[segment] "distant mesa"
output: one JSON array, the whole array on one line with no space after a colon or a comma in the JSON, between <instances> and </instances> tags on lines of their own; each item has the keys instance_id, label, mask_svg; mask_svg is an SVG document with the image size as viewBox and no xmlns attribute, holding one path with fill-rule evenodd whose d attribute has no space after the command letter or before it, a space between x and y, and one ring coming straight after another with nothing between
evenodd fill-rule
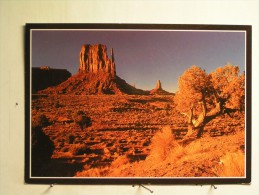
<instances>
[{"instance_id":1,"label":"distant mesa","mask_svg":"<svg viewBox=\"0 0 259 195\"><path fill-rule=\"evenodd\" d=\"M170 95L171 93L166 91L162 89L161 81L159 80L157 80L156 86L152 91L151 89L150 94L166 95Z\"/></svg>"},{"instance_id":2,"label":"distant mesa","mask_svg":"<svg viewBox=\"0 0 259 195\"><path fill-rule=\"evenodd\" d=\"M43 66L39 67L32 67L32 93L36 93L37 91L42 90L49 87L58 85L66 80L70 77L71 77L71 73L65 69L55 69L51 68L48 66Z\"/></svg>"}]
</instances>

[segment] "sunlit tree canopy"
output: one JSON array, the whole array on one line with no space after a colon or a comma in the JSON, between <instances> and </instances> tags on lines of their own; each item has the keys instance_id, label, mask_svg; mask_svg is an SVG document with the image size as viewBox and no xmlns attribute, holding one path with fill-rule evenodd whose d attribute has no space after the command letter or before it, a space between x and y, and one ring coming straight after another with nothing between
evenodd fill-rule
<instances>
[{"instance_id":1,"label":"sunlit tree canopy","mask_svg":"<svg viewBox=\"0 0 259 195\"><path fill-rule=\"evenodd\" d=\"M233 66L229 64L218 68L214 71L212 73L208 74L198 66L192 66L187 70L183 74L179 79L178 84L179 89L176 93L174 100L175 101L177 110L183 114L188 118L189 129L189 133L193 132L194 130L198 130L198 137L200 137L203 131L204 126L210 121L220 114L230 113L238 110L242 110L244 106L245 88L245 75L240 73L238 66Z\"/></svg>"}]
</instances>

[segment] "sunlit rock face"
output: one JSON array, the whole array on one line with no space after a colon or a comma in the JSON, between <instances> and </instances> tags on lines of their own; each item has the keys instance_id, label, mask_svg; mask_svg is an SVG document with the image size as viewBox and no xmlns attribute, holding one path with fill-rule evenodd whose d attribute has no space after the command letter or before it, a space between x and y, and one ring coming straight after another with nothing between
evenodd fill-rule
<instances>
[{"instance_id":1,"label":"sunlit rock face","mask_svg":"<svg viewBox=\"0 0 259 195\"><path fill-rule=\"evenodd\" d=\"M111 49L111 58L108 57L106 45L99 44L93 45L92 45L87 44L82 46L80 53L80 60L79 73L106 73L110 74L111 76L115 76L116 74L115 66L113 49Z\"/></svg>"}]
</instances>

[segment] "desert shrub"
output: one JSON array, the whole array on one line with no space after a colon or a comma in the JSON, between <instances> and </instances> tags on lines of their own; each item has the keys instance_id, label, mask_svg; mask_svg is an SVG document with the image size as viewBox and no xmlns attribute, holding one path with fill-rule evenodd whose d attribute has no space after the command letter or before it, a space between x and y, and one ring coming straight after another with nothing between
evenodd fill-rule
<instances>
[{"instance_id":1,"label":"desert shrub","mask_svg":"<svg viewBox=\"0 0 259 195\"><path fill-rule=\"evenodd\" d=\"M130 162L127 156L125 155L121 156L117 156L119 157L111 163L111 167L117 169L115 168L119 168L124 165L130 163Z\"/></svg>"},{"instance_id":2,"label":"desert shrub","mask_svg":"<svg viewBox=\"0 0 259 195\"><path fill-rule=\"evenodd\" d=\"M75 136L73 134L69 134L71 135L68 135L68 142L69 144L73 144L75 140Z\"/></svg>"},{"instance_id":3,"label":"desert shrub","mask_svg":"<svg viewBox=\"0 0 259 195\"><path fill-rule=\"evenodd\" d=\"M81 130L82 130L87 127L91 126L92 123L91 122L90 116L89 118L83 111L78 111L78 112L74 114L74 119L75 123L76 123L80 126Z\"/></svg>"},{"instance_id":4,"label":"desert shrub","mask_svg":"<svg viewBox=\"0 0 259 195\"><path fill-rule=\"evenodd\" d=\"M31 141L32 139L31 147L32 147L31 151L32 151L31 157L32 155L32 175L36 175L40 173L39 172L42 166L50 161L52 155L55 148L54 147L54 143L50 139L42 130L40 126L37 126L32 128Z\"/></svg>"},{"instance_id":5,"label":"desert shrub","mask_svg":"<svg viewBox=\"0 0 259 195\"><path fill-rule=\"evenodd\" d=\"M85 169L87 170L80 171L76 173L75 177L98 177L102 176L101 174L101 170L97 168L91 168L89 169Z\"/></svg>"},{"instance_id":6,"label":"desert shrub","mask_svg":"<svg viewBox=\"0 0 259 195\"><path fill-rule=\"evenodd\" d=\"M62 106L58 100L55 102L55 108L59 108L62 107Z\"/></svg>"},{"instance_id":7,"label":"desert shrub","mask_svg":"<svg viewBox=\"0 0 259 195\"><path fill-rule=\"evenodd\" d=\"M71 144L69 150L70 151L72 155L81 155L85 153L86 153L87 147L85 144Z\"/></svg>"},{"instance_id":8,"label":"desert shrub","mask_svg":"<svg viewBox=\"0 0 259 195\"><path fill-rule=\"evenodd\" d=\"M220 177L240 177L244 176L245 167L244 163L245 159L245 157L244 153L240 152L235 152L237 153L228 153L220 159L219 165L214 169L215 175L219 176Z\"/></svg>"},{"instance_id":9,"label":"desert shrub","mask_svg":"<svg viewBox=\"0 0 259 195\"><path fill-rule=\"evenodd\" d=\"M34 116L32 119L32 127L39 127L43 128L41 127L45 127L51 124L50 123L50 122L48 118L43 114L41 114Z\"/></svg>"},{"instance_id":10,"label":"desert shrub","mask_svg":"<svg viewBox=\"0 0 259 195\"><path fill-rule=\"evenodd\" d=\"M147 159L155 161L159 161L164 160L176 150L181 149L181 148L174 138L170 127L168 126L167 126L162 129L162 130L157 132L153 137L151 140L150 149L150 153Z\"/></svg>"},{"instance_id":11,"label":"desert shrub","mask_svg":"<svg viewBox=\"0 0 259 195\"><path fill-rule=\"evenodd\" d=\"M107 175L115 177L126 176L128 176L128 170L127 170L132 164L130 163L130 159L125 155L121 156L119 156L112 162L110 166L106 172L103 169L103 173L105 173Z\"/></svg>"}]
</instances>

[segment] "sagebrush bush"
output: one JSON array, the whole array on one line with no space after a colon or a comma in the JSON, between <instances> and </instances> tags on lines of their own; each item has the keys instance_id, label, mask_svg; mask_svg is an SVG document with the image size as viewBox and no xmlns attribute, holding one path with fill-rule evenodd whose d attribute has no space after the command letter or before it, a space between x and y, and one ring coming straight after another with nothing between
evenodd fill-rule
<instances>
[{"instance_id":1,"label":"sagebrush bush","mask_svg":"<svg viewBox=\"0 0 259 195\"><path fill-rule=\"evenodd\" d=\"M39 128L45 127L49 125L50 125L50 121L49 120L44 114L39 114L41 115L36 115L32 117L32 125L33 129L35 127L41 127Z\"/></svg>"},{"instance_id":2,"label":"sagebrush bush","mask_svg":"<svg viewBox=\"0 0 259 195\"><path fill-rule=\"evenodd\" d=\"M69 134L68 137L68 142L69 144L73 144L75 140L75 135L73 134Z\"/></svg>"},{"instance_id":3,"label":"sagebrush bush","mask_svg":"<svg viewBox=\"0 0 259 195\"><path fill-rule=\"evenodd\" d=\"M84 111L79 111L74 114L74 119L75 123L76 123L80 126L81 130L82 130L87 127L91 126L92 123L90 117L87 116Z\"/></svg>"},{"instance_id":4,"label":"sagebrush bush","mask_svg":"<svg viewBox=\"0 0 259 195\"><path fill-rule=\"evenodd\" d=\"M89 168L91 169L87 169L82 171L78 171L75 176L76 177L98 177L103 176L100 174L102 174L100 169L96 168Z\"/></svg>"},{"instance_id":5,"label":"sagebrush bush","mask_svg":"<svg viewBox=\"0 0 259 195\"><path fill-rule=\"evenodd\" d=\"M117 156L119 157L111 163L111 167L114 169L120 168L122 166L126 164L130 163L130 162L127 156L125 155L121 156Z\"/></svg>"},{"instance_id":6,"label":"sagebrush bush","mask_svg":"<svg viewBox=\"0 0 259 195\"><path fill-rule=\"evenodd\" d=\"M171 155L170 153L174 151L178 148L181 147L175 140L170 127L169 126L165 126L161 131L156 132L152 139L151 140L150 149L150 154L148 157L148 159L158 160L164 160L170 155Z\"/></svg>"}]
</instances>

